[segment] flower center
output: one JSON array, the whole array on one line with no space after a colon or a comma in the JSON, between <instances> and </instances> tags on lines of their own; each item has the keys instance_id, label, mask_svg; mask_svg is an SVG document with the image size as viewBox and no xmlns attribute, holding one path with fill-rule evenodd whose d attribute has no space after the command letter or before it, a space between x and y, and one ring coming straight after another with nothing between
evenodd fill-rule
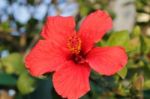
<instances>
[{"instance_id":1,"label":"flower center","mask_svg":"<svg viewBox=\"0 0 150 99\"><path fill-rule=\"evenodd\" d=\"M69 37L67 42L67 46L71 52L72 54L76 54L76 55L80 53L81 47L81 41L80 37L76 34L73 35Z\"/></svg>"},{"instance_id":2,"label":"flower center","mask_svg":"<svg viewBox=\"0 0 150 99\"><path fill-rule=\"evenodd\" d=\"M79 54L78 55L74 54L71 56L71 58L75 63L80 64L85 63L85 60L83 56Z\"/></svg>"}]
</instances>

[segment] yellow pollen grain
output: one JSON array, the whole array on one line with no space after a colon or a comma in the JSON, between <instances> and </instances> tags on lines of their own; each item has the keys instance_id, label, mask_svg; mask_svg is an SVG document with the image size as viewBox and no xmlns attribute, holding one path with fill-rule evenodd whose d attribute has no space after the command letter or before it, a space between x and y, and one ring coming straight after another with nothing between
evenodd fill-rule
<instances>
[{"instance_id":1,"label":"yellow pollen grain","mask_svg":"<svg viewBox=\"0 0 150 99\"><path fill-rule=\"evenodd\" d=\"M81 40L78 35L73 35L69 37L67 42L67 46L68 48L71 52L71 53L75 54L79 54L81 49Z\"/></svg>"}]
</instances>

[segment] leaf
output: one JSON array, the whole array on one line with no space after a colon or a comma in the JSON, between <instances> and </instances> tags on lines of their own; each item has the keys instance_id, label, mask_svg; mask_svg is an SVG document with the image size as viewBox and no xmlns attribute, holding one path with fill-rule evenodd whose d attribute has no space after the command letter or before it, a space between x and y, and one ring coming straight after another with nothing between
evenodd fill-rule
<instances>
[{"instance_id":1,"label":"leaf","mask_svg":"<svg viewBox=\"0 0 150 99\"><path fill-rule=\"evenodd\" d=\"M131 35L134 37L136 37L140 36L141 32L141 30L140 26L135 26L133 30Z\"/></svg>"},{"instance_id":2,"label":"leaf","mask_svg":"<svg viewBox=\"0 0 150 99\"><path fill-rule=\"evenodd\" d=\"M97 85L92 81L90 81L91 88L92 92L99 93L103 92L102 91L102 88L99 88L101 87Z\"/></svg>"},{"instance_id":3,"label":"leaf","mask_svg":"<svg viewBox=\"0 0 150 99\"><path fill-rule=\"evenodd\" d=\"M140 41L139 37L135 37L135 38L130 39L129 46L128 45L129 51L132 51L132 53L139 53L140 51Z\"/></svg>"},{"instance_id":4,"label":"leaf","mask_svg":"<svg viewBox=\"0 0 150 99\"><path fill-rule=\"evenodd\" d=\"M36 84L36 91L34 91L34 94L33 92L32 97L29 98L31 99L55 99L55 97L53 97L53 92L54 90L53 89L52 82L49 76L48 78L42 79L38 79L37 83ZM62 99L60 97L57 99ZM56 93L55 94L56 96Z\"/></svg>"},{"instance_id":5,"label":"leaf","mask_svg":"<svg viewBox=\"0 0 150 99\"><path fill-rule=\"evenodd\" d=\"M0 60L0 69L2 69L2 64Z\"/></svg>"},{"instance_id":6,"label":"leaf","mask_svg":"<svg viewBox=\"0 0 150 99\"><path fill-rule=\"evenodd\" d=\"M114 90L116 94L123 96L126 96L128 92L122 84L123 83L118 83L118 88L117 88Z\"/></svg>"},{"instance_id":7,"label":"leaf","mask_svg":"<svg viewBox=\"0 0 150 99\"><path fill-rule=\"evenodd\" d=\"M10 25L8 21L4 22L3 21L0 25L0 31L1 31L5 33L9 33L13 30L10 28Z\"/></svg>"},{"instance_id":8,"label":"leaf","mask_svg":"<svg viewBox=\"0 0 150 99\"><path fill-rule=\"evenodd\" d=\"M107 42L108 45L111 46L120 46L125 47L128 52L129 47L128 49L129 41L129 35L128 31L117 31L119 32L112 33Z\"/></svg>"},{"instance_id":9,"label":"leaf","mask_svg":"<svg viewBox=\"0 0 150 99\"><path fill-rule=\"evenodd\" d=\"M0 72L0 85L5 86L15 86L16 84L16 78L11 75L4 73Z\"/></svg>"},{"instance_id":10,"label":"leaf","mask_svg":"<svg viewBox=\"0 0 150 99\"><path fill-rule=\"evenodd\" d=\"M97 44L96 42L96 46L103 46L108 45L106 44L108 43L103 40L99 41Z\"/></svg>"},{"instance_id":11,"label":"leaf","mask_svg":"<svg viewBox=\"0 0 150 99\"><path fill-rule=\"evenodd\" d=\"M35 79L30 76L26 73L22 73L19 78L17 82L17 87L20 92L20 93L24 95L24 94L28 94L34 91L35 89Z\"/></svg>"},{"instance_id":12,"label":"leaf","mask_svg":"<svg viewBox=\"0 0 150 99\"><path fill-rule=\"evenodd\" d=\"M147 46L147 48L145 52L148 53L150 52L150 38L146 37L144 39Z\"/></svg>"},{"instance_id":13,"label":"leaf","mask_svg":"<svg viewBox=\"0 0 150 99\"><path fill-rule=\"evenodd\" d=\"M144 76L142 75L138 75L140 76L135 75L133 78L133 88L139 91L143 90L144 84Z\"/></svg>"},{"instance_id":14,"label":"leaf","mask_svg":"<svg viewBox=\"0 0 150 99\"><path fill-rule=\"evenodd\" d=\"M81 7L80 10L81 16L84 16L88 14L89 10L89 8L87 7Z\"/></svg>"},{"instance_id":15,"label":"leaf","mask_svg":"<svg viewBox=\"0 0 150 99\"><path fill-rule=\"evenodd\" d=\"M23 56L21 54L17 53L13 53L8 56L1 59L2 63L2 64L4 67L6 72L10 74L15 73L16 74L20 74L25 71L25 67L23 61Z\"/></svg>"},{"instance_id":16,"label":"leaf","mask_svg":"<svg viewBox=\"0 0 150 99\"><path fill-rule=\"evenodd\" d=\"M141 54L146 54L147 48L148 50L147 45L145 39L145 38L142 34L140 37L140 46Z\"/></svg>"},{"instance_id":17,"label":"leaf","mask_svg":"<svg viewBox=\"0 0 150 99\"><path fill-rule=\"evenodd\" d=\"M122 79L126 79L125 78L127 74L127 67L125 67L117 73Z\"/></svg>"},{"instance_id":18,"label":"leaf","mask_svg":"<svg viewBox=\"0 0 150 99\"><path fill-rule=\"evenodd\" d=\"M146 80L144 83L144 89L150 89L150 80Z\"/></svg>"}]
</instances>

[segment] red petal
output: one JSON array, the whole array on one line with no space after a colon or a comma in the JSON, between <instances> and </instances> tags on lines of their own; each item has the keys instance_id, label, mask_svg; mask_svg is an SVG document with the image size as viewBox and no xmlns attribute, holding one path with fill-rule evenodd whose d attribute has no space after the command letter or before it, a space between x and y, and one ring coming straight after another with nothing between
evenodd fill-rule
<instances>
[{"instance_id":1,"label":"red petal","mask_svg":"<svg viewBox=\"0 0 150 99\"><path fill-rule=\"evenodd\" d=\"M88 52L93 46L93 44L99 41L103 36L106 32L112 28L112 20L111 18L107 13L100 10L99 10L95 12L86 17L82 23L80 28L79 31L80 36L81 34L82 44L82 48L84 52Z\"/></svg>"},{"instance_id":2,"label":"red petal","mask_svg":"<svg viewBox=\"0 0 150 99\"><path fill-rule=\"evenodd\" d=\"M97 47L99 48L95 48L91 50L91 53L90 51L87 57L87 60L90 65L93 69L99 73L106 75L112 75L117 72L125 66L127 62L127 56L124 49L120 47L102 47L104 48Z\"/></svg>"},{"instance_id":3,"label":"red petal","mask_svg":"<svg viewBox=\"0 0 150 99\"><path fill-rule=\"evenodd\" d=\"M62 45L63 44L61 43L66 44L66 40L69 34L70 35L72 33L74 33L75 29L74 31L75 26L75 22L73 17L69 17L55 16L49 16L47 19L45 26L43 28L42 33L41 33L44 38L52 41Z\"/></svg>"},{"instance_id":4,"label":"red petal","mask_svg":"<svg viewBox=\"0 0 150 99\"><path fill-rule=\"evenodd\" d=\"M40 40L27 56L25 60L26 66L29 70L32 75L35 76L39 76L45 73L50 72L55 70L59 67L64 63L65 60L66 62L66 58L68 54L68 53L61 48L57 46L56 46L48 41L44 40Z\"/></svg>"},{"instance_id":5,"label":"red petal","mask_svg":"<svg viewBox=\"0 0 150 99\"><path fill-rule=\"evenodd\" d=\"M63 67L54 73L53 77L53 81L54 87L58 94L65 98L72 99L77 99L84 95L85 94L90 90L89 82L90 68L87 64L80 65L78 64L73 63L75 62L69 61L68 61Z\"/></svg>"}]
</instances>

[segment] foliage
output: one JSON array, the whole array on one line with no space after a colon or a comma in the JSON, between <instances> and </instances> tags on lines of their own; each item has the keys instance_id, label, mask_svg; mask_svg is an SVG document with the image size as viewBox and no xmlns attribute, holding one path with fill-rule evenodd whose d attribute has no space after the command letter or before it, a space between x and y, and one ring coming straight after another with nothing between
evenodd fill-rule
<instances>
[{"instance_id":1,"label":"foliage","mask_svg":"<svg viewBox=\"0 0 150 99\"><path fill-rule=\"evenodd\" d=\"M92 71L90 78L91 91L86 95L81 98L84 99L99 99L99 98L103 99L107 98L114 99L126 99L130 98L137 99L141 98L150 99L150 37L145 31L149 26L149 21L143 22L136 20L135 25L132 31L130 32L126 30L118 31L111 31L105 36L103 41L97 43L97 46L121 46L125 48L128 55L128 63L126 67L125 67L115 75L107 77L102 75L97 74L96 72ZM0 62L0 90L7 90L11 89L15 90L16 94L15 93L14 99L32 99L36 97L36 99L61 99L56 93L50 80L51 74L44 75L42 78L36 79L29 75L27 70L26 70L24 62L24 58L28 52L34 45L40 37L39 33L40 33L44 19L39 21L39 20L32 18L25 24L18 22L11 14L8 20L0 23L0 55L1 53ZM115 15L112 10L108 7L110 0L87 0L86 2L83 0L76 0L79 5L79 10L76 16L76 20L78 24L88 13L89 13L97 9L103 9L107 11L111 14L114 19ZM150 13L147 8L150 4L149 0L136 0L132 3L135 3L137 13L143 13L148 14ZM39 4L33 0L27 0L29 5L34 5ZM17 27L15 28L10 26L13 21ZM51 5L58 5L54 1L56 0L52 0ZM14 32L17 32L18 34L14 36ZM4 54L5 51L8 54ZM14 2L10 0L12 2Z\"/></svg>"}]
</instances>

